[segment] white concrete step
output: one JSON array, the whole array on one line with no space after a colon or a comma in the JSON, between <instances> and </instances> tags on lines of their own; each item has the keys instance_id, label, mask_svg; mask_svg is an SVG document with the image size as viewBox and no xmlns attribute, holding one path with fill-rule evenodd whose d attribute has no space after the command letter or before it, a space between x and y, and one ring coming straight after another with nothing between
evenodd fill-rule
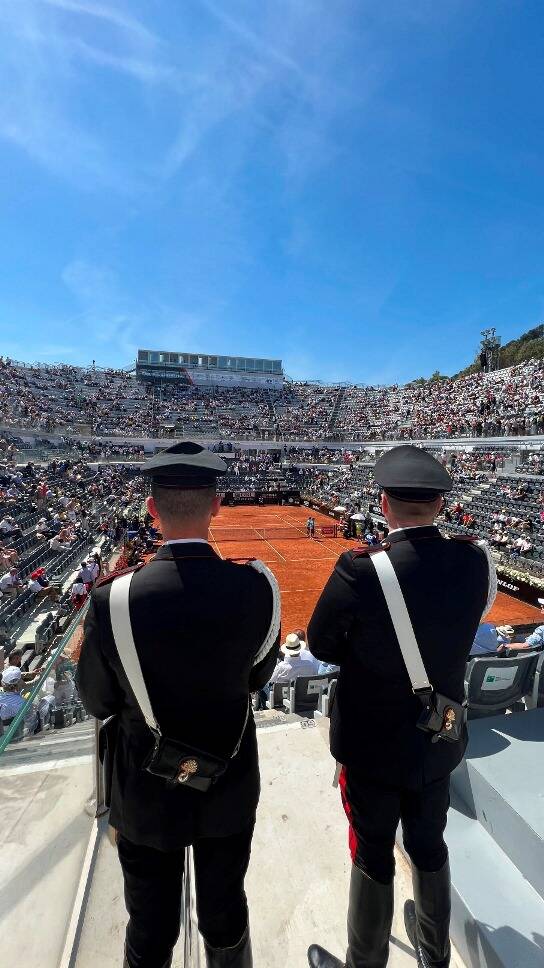
<instances>
[{"instance_id":1,"label":"white concrete step","mask_svg":"<svg viewBox=\"0 0 544 968\"><path fill-rule=\"evenodd\" d=\"M449 847L452 878L452 933L461 955L469 968L540 968L544 965L544 902L480 823L463 812L466 808L453 796L446 835Z\"/></svg>"}]
</instances>

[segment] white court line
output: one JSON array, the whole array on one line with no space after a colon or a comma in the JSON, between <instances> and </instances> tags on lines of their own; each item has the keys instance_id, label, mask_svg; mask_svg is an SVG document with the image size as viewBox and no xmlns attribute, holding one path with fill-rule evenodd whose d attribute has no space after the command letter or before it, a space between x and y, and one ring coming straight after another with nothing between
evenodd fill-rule
<instances>
[{"instance_id":1,"label":"white court line","mask_svg":"<svg viewBox=\"0 0 544 968\"><path fill-rule=\"evenodd\" d=\"M272 549L277 556L278 554L280 558L286 563L287 563L288 559L286 559L276 547L267 539L263 539ZM273 559L276 560L278 559Z\"/></svg>"}]
</instances>

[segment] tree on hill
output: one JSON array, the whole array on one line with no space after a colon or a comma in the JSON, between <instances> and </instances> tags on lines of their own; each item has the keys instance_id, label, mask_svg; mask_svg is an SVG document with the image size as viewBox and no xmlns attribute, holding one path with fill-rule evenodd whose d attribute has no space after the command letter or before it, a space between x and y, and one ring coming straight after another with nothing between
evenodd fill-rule
<instances>
[{"instance_id":1,"label":"tree on hill","mask_svg":"<svg viewBox=\"0 0 544 968\"><path fill-rule=\"evenodd\" d=\"M418 378L412 381L409 385L424 385L428 383L434 383L450 379L449 377L440 373L437 369L431 376L430 378L423 378L425 377Z\"/></svg>"},{"instance_id":2,"label":"tree on hill","mask_svg":"<svg viewBox=\"0 0 544 968\"><path fill-rule=\"evenodd\" d=\"M519 364L532 359L544 359L544 324L541 324L523 334L517 339L511 341L499 348L499 369ZM473 364L456 374L454 378L462 377L480 371L479 350Z\"/></svg>"}]
</instances>

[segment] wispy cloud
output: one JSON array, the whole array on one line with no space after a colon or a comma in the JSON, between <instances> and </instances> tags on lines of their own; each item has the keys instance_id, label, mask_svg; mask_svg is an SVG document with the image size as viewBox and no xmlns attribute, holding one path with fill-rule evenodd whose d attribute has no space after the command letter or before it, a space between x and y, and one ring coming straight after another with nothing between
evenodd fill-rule
<instances>
[{"instance_id":1,"label":"wispy cloud","mask_svg":"<svg viewBox=\"0 0 544 968\"><path fill-rule=\"evenodd\" d=\"M110 26L118 28L124 32L129 32L133 34L141 41L154 45L157 41L156 36L142 23L116 7L106 6L86 0L38 0L41 4L67 12L81 15L104 21Z\"/></svg>"},{"instance_id":2,"label":"wispy cloud","mask_svg":"<svg viewBox=\"0 0 544 968\"><path fill-rule=\"evenodd\" d=\"M49 170L87 188L106 187L133 194L152 189L171 178L198 155L204 167L216 161L217 153L210 148L210 138L230 126L229 158L234 172L244 165L256 139L267 139L287 178L329 163L337 151L330 124L335 112L365 93L338 87L336 64L348 36L347 27L354 13L349 4L332 18L324 1L278 5L272 0L263 0L258 9L244 3L222 4L208 0L175 9L175 32L168 34L173 8L158 0L152 29L144 17L150 10L136 0L96 0L18 0L0 5L0 22L4 37L0 71L0 137L12 143ZM107 80L106 71L116 72L137 84L126 110L125 91ZM154 135L142 145L140 132L148 124ZM141 147L132 151L133 141Z\"/></svg>"},{"instance_id":3,"label":"wispy cloud","mask_svg":"<svg viewBox=\"0 0 544 968\"><path fill-rule=\"evenodd\" d=\"M72 319L84 319L86 350L97 354L103 358L106 354L125 364L134 361L138 348L151 345L163 348L195 345L205 325L205 320L193 313L186 312L160 301L135 300L125 291L117 274L112 268L81 259L76 259L64 267L61 274L62 281L74 299L74 303L81 311L65 323L67 329Z\"/></svg>"},{"instance_id":4,"label":"wispy cloud","mask_svg":"<svg viewBox=\"0 0 544 968\"><path fill-rule=\"evenodd\" d=\"M230 32L243 41L259 59L263 57L276 63L281 67L291 71L301 79L306 80L307 74L299 63L283 50L268 42L251 29L242 21L227 13L224 8L219 7L213 0L199 0L202 6Z\"/></svg>"},{"instance_id":5,"label":"wispy cloud","mask_svg":"<svg viewBox=\"0 0 544 968\"><path fill-rule=\"evenodd\" d=\"M171 83L171 76L162 66L159 39L140 21L117 6L95 3L90 0L19 0L0 5L0 25L3 37L0 62L0 82L3 94L0 104L0 136L23 150L34 160L54 173L87 188L112 187L123 192L141 189L144 174L121 157L113 139L106 136L108 128L101 119L90 120L93 114L81 109L89 97L97 94L103 82L96 70L107 68L130 75L141 84Z\"/></svg>"}]
</instances>

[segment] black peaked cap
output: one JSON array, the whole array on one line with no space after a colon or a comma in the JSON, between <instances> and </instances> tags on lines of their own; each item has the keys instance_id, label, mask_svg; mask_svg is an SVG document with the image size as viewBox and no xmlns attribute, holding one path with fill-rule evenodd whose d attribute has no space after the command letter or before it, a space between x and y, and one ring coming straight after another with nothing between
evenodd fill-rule
<instances>
[{"instance_id":1,"label":"black peaked cap","mask_svg":"<svg viewBox=\"0 0 544 968\"><path fill-rule=\"evenodd\" d=\"M142 474L152 477L153 482L159 486L183 489L191 489L213 487L218 476L226 473L227 465L222 459L197 443L192 441L182 441L167 448L145 462L141 469Z\"/></svg>"},{"instance_id":2,"label":"black peaked cap","mask_svg":"<svg viewBox=\"0 0 544 968\"><path fill-rule=\"evenodd\" d=\"M397 499L412 502L428 502L434 500L446 491L450 491L453 486L452 479L444 466L429 453L411 445L402 445L389 450L378 460L374 468L374 477L377 483L391 496Z\"/></svg>"}]
</instances>

